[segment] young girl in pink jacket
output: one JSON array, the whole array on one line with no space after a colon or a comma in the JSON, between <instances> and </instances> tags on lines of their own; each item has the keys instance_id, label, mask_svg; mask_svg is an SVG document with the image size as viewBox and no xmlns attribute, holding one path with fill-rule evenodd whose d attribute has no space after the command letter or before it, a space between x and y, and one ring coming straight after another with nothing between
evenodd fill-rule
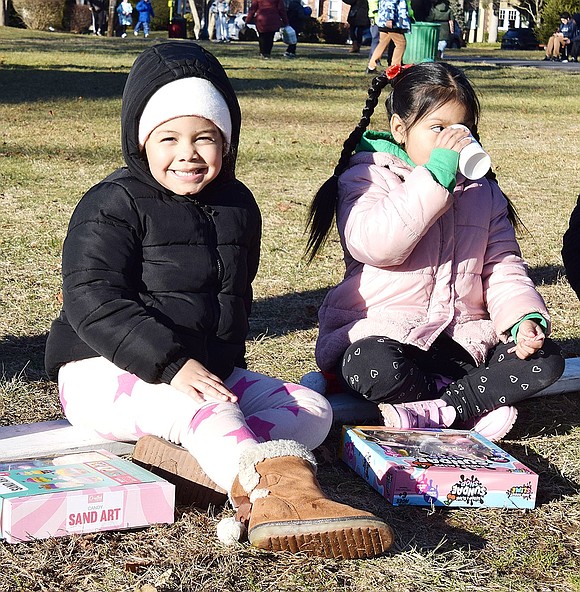
<instances>
[{"instance_id":1,"label":"young girl in pink jacket","mask_svg":"<svg viewBox=\"0 0 580 592\"><path fill-rule=\"evenodd\" d=\"M347 139L334 174L320 189L311 205L309 251L312 258L322 246L336 217L346 268L343 281L328 292L319 312L319 335L316 346L316 362L326 375L336 376L341 388L378 404L386 425L399 428L444 427L472 428L493 440L502 438L517 420L516 402L528 398L556 381L565 369L559 347L549 338L550 318L543 300L528 276L515 236L516 213L491 173L473 182L457 172L460 150L470 142L469 133L478 139L479 101L463 72L447 63L419 63L409 67L394 66L373 80L360 122ZM385 102L391 132L366 131L382 90L389 82L393 90Z\"/></svg>"}]
</instances>

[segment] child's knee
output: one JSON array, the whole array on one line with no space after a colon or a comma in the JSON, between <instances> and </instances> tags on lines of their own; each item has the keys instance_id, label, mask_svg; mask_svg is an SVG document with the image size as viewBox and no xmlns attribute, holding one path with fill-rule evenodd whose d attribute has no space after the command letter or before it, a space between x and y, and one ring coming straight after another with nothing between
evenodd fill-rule
<instances>
[{"instance_id":1,"label":"child's knee","mask_svg":"<svg viewBox=\"0 0 580 592\"><path fill-rule=\"evenodd\" d=\"M348 387L356 394L375 403L384 402L398 402L404 400L417 400L427 394L428 387L426 378L414 362L405 355L402 344L389 338L378 336L372 336L360 340L351 345L345 352L340 370L341 376Z\"/></svg>"}]
</instances>

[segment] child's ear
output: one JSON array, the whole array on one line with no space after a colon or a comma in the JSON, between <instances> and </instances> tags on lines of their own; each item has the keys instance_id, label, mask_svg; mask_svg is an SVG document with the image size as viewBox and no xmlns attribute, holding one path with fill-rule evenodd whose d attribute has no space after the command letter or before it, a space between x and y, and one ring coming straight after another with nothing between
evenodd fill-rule
<instances>
[{"instance_id":1,"label":"child's ear","mask_svg":"<svg viewBox=\"0 0 580 592\"><path fill-rule=\"evenodd\" d=\"M394 139L399 144L404 144L406 136L406 127L402 120L397 114L393 114L390 121L390 129Z\"/></svg>"}]
</instances>

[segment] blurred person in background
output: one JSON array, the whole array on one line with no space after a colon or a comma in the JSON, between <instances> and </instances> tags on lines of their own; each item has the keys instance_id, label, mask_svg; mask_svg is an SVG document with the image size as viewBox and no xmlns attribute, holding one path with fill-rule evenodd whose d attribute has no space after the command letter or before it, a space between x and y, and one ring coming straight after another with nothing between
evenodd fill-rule
<instances>
[{"instance_id":1,"label":"blurred person in background","mask_svg":"<svg viewBox=\"0 0 580 592\"><path fill-rule=\"evenodd\" d=\"M94 34L98 36L106 35L107 23L107 13L106 8L107 8L105 0L89 0L88 4L92 14Z\"/></svg>"},{"instance_id":2,"label":"blurred person in background","mask_svg":"<svg viewBox=\"0 0 580 592\"><path fill-rule=\"evenodd\" d=\"M262 59L270 59L271 53L273 46L275 33L289 24L287 13L283 0L253 0L249 11L246 18L246 24L254 24L258 32L258 38L260 55Z\"/></svg>"},{"instance_id":3,"label":"blurred person in background","mask_svg":"<svg viewBox=\"0 0 580 592\"><path fill-rule=\"evenodd\" d=\"M370 27L369 10L369 5L367 0L343 0L344 3L350 5L347 21L349 25L349 34L352 41L352 45L349 51L351 53L359 53L362 45L364 31Z\"/></svg>"},{"instance_id":4,"label":"blurred person in background","mask_svg":"<svg viewBox=\"0 0 580 592\"><path fill-rule=\"evenodd\" d=\"M448 0L438 0L431 8L430 12L427 18L428 22L440 23L438 47L437 54L439 59L443 59L445 50L450 43L454 32L454 16L449 4Z\"/></svg>"},{"instance_id":5,"label":"blurred person in background","mask_svg":"<svg viewBox=\"0 0 580 592\"><path fill-rule=\"evenodd\" d=\"M149 36L151 19L155 16L153 8L151 4L150 0L141 0L137 3L136 8L139 14L137 23L134 30L134 35L138 36L140 30L143 29L144 37L146 38Z\"/></svg>"}]
</instances>

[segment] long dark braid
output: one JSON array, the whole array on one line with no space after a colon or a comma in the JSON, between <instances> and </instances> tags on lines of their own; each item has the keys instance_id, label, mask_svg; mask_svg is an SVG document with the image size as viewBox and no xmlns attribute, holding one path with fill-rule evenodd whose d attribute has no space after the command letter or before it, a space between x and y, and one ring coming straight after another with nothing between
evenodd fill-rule
<instances>
[{"instance_id":1,"label":"long dark braid","mask_svg":"<svg viewBox=\"0 0 580 592\"><path fill-rule=\"evenodd\" d=\"M369 126L370 120L378 103L381 92L390 81L383 73L382 74L373 78L363 110L361 119L344 143L338 163L335 168L332 176L319 189L311 203L307 225L310 229L306 250L307 259L310 263L317 253L323 246L329 234L335 218L338 196L338 178L347 168L352 155L363 134Z\"/></svg>"}]
</instances>

